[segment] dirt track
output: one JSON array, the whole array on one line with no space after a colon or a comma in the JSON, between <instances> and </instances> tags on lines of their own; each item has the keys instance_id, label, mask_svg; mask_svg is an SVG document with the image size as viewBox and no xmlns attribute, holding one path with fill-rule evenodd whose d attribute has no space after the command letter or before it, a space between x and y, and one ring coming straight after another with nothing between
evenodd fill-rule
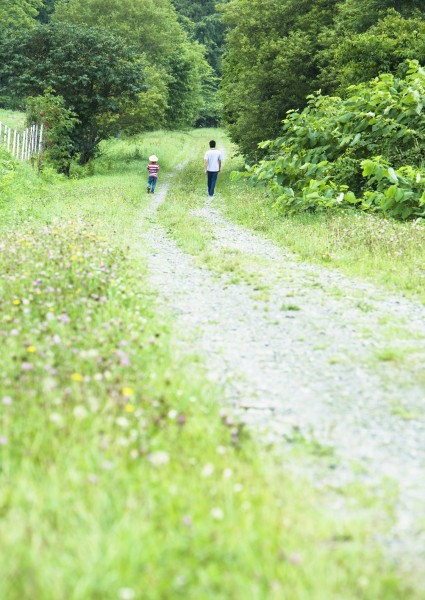
<instances>
[{"instance_id":1,"label":"dirt track","mask_svg":"<svg viewBox=\"0 0 425 600\"><path fill-rule=\"evenodd\" d=\"M242 283L230 283L227 275L218 276L195 264L193 257L184 253L156 222L155 211L166 196L167 184L163 184L145 217L151 226L142 234L150 247L150 279L162 302L175 316L183 338L203 356L211 378L223 384L225 399L250 427L276 442L296 437L314 441L334 457L327 468L315 476L334 486L343 486L359 478L378 492L392 482L398 488L397 523L387 540L396 549L408 550L425 562L425 535L423 517L425 513L425 438L423 365L425 361L425 307L388 293L367 283L351 280L341 274L302 263L270 242L226 221L208 199L196 215L213 225L217 251L231 248L256 261L262 286L267 288L268 299L258 299L252 286ZM402 353L400 360L389 360L394 344Z\"/></svg>"}]
</instances>

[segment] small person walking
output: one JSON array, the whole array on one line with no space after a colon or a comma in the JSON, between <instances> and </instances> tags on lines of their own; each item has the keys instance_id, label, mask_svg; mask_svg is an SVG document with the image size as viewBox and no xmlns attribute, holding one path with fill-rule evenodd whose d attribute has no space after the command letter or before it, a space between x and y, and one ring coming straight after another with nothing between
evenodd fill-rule
<instances>
[{"instance_id":1,"label":"small person walking","mask_svg":"<svg viewBox=\"0 0 425 600\"><path fill-rule=\"evenodd\" d=\"M204 160L204 171L207 176L207 180L208 194L211 198L213 196L218 175L221 170L222 162L222 155L220 151L216 149L216 144L215 140L210 140L209 145L210 149L205 153Z\"/></svg>"},{"instance_id":2,"label":"small person walking","mask_svg":"<svg viewBox=\"0 0 425 600\"><path fill-rule=\"evenodd\" d=\"M148 173L147 193L154 193L160 168L158 162L158 157L155 155L151 155L149 158L149 163L147 167Z\"/></svg>"}]
</instances>

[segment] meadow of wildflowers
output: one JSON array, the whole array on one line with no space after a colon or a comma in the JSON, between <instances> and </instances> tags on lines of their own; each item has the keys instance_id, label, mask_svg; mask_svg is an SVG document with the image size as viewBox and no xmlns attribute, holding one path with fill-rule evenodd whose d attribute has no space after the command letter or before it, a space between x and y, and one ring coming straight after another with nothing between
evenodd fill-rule
<instances>
[{"instance_id":1,"label":"meadow of wildflowers","mask_svg":"<svg viewBox=\"0 0 425 600\"><path fill-rule=\"evenodd\" d=\"M1 335L0 430L0 597L9 600L143 600L212 598L216 600L273 599L337 600L415 597L382 559L370 535L373 509L335 519L326 494L288 471L284 459L252 439L220 404L220 389L207 382L198 358L179 352L170 316L159 313L154 294L147 284L144 249L136 232L145 224L144 162L121 141L122 162L116 153L110 170L100 161L97 175L67 182L60 179L26 198L11 199L0 207L0 331ZM172 158L177 137L166 134L155 138L158 149ZM204 140L200 134L187 135L187 144L200 147Z\"/></svg>"}]
</instances>

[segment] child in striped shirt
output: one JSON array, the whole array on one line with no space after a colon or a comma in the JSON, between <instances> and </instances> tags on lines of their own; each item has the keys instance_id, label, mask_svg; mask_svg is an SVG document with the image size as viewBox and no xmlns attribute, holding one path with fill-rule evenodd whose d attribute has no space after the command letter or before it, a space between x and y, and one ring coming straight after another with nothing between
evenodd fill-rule
<instances>
[{"instance_id":1,"label":"child in striped shirt","mask_svg":"<svg viewBox=\"0 0 425 600\"><path fill-rule=\"evenodd\" d=\"M147 192L154 193L160 168L158 164L158 158L155 154L149 157L149 163L147 167L148 173L148 177Z\"/></svg>"}]
</instances>

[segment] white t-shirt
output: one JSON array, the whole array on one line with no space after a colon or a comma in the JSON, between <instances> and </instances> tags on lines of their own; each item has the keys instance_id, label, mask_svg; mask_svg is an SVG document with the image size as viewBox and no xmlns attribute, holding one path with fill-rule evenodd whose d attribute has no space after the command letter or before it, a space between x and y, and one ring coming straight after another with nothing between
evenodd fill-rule
<instances>
[{"instance_id":1,"label":"white t-shirt","mask_svg":"<svg viewBox=\"0 0 425 600\"><path fill-rule=\"evenodd\" d=\"M207 171L214 172L218 172L220 169L219 163L222 159L221 152L214 147L206 152L204 157L207 162Z\"/></svg>"}]
</instances>

